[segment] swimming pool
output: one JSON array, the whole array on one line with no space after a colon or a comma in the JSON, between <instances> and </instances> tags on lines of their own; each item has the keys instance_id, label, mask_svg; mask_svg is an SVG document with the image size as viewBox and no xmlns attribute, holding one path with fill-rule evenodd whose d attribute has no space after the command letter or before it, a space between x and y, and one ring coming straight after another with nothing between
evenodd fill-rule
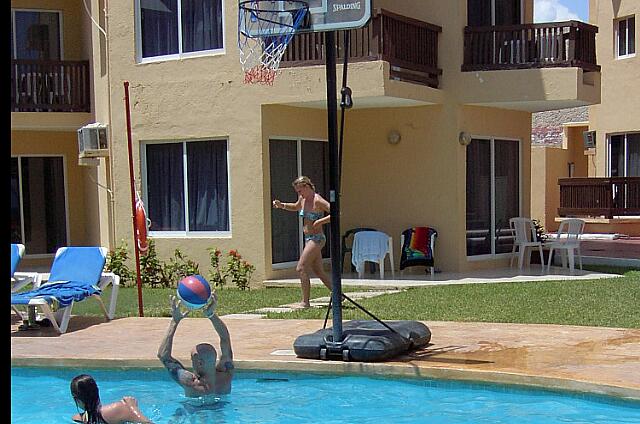
<instances>
[{"instance_id":1,"label":"swimming pool","mask_svg":"<svg viewBox=\"0 0 640 424\"><path fill-rule=\"evenodd\" d=\"M71 422L70 417L77 412L69 391L70 380L77 374L88 373L98 382L103 403L115 401L128 394L138 398L142 411L157 424L207 423L305 423L328 422L353 423L421 423L426 422L442 424L473 423L564 423L588 423L593 424L640 423L640 402L621 400L602 396L570 394L543 390L533 390L490 384L474 384L437 380L391 379L319 374L238 371L234 380L232 393L223 398L215 407L205 410L192 410L178 385L171 380L164 369L89 369L13 367L11 373L11 422L15 424L26 423L56 423Z\"/></svg>"}]
</instances>

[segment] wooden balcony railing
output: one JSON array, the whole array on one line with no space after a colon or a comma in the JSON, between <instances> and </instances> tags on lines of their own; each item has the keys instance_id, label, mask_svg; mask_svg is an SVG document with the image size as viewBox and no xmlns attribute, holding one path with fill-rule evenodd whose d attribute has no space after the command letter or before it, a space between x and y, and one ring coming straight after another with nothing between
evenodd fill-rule
<instances>
[{"instance_id":1,"label":"wooden balcony railing","mask_svg":"<svg viewBox=\"0 0 640 424\"><path fill-rule=\"evenodd\" d=\"M607 177L603 178L565 178L557 180L560 187L560 206L558 210L559 216L604 216L610 219L616 216L640 215L640 177Z\"/></svg>"},{"instance_id":2,"label":"wooden balcony railing","mask_svg":"<svg viewBox=\"0 0 640 424\"><path fill-rule=\"evenodd\" d=\"M11 60L11 110L15 112L90 112L90 74L88 61L52 61L30 60Z\"/></svg>"},{"instance_id":3,"label":"wooden balcony railing","mask_svg":"<svg viewBox=\"0 0 640 424\"><path fill-rule=\"evenodd\" d=\"M577 21L567 21L567 22L502 26L472 27L466 27L464 31L464 62L461 71L517 69L552 67L579 67L587 71L599 71L600 67L596 61L595 38L598 27Z\"/></svg>"},{"instance_id":4,"label":"wooden balcony railing","mask_svg":"<svg viewBox=\"0 0 640 424\"><path fill-rule=\"evenodd\" d=\"M350 30L350 46L348 57L350 62L382 60L389 62L391 69L391 78L394 79L424 84L434 88L438 88L438 76L443 72L438 67L438 34L442 31L441 27L411 18L395 14L383 9L378 9L368 24L363 28ZM304 33L295 35L286 50L281 62L281 67L305 66L324 64L324 35L320 33ZM344 59L344 31L339 31L336 40L338 64Z\"/></svg>"}]
</instances>

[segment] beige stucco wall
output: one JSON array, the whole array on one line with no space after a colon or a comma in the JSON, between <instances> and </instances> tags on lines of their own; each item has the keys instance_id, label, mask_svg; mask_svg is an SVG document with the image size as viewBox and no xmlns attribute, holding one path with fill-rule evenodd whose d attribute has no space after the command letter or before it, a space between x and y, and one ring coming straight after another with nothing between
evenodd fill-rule
<instances>
[{"instance_id":1,"label":"beige stucco wall","mask_svg":"<svg viewBox=\"0 0 640 424\"><path fill-rule=\"evenodd\" d=\"M448 270L481 268L496 265L494 261L467 261L465 239L466 148L458 144L458 133L463 129L477 136L489 136L528 140L531 114L519 112L476 107L457 108L452 106L439 105L422 107L358 110L348 112L343 158L341 213L342 233L350 228L366 226L376 228L392 236L394 240L395 263L399 264L400 254L399 244L401 231L412 226L430 226L438 230L436 253L438 268ZM311 109L272 106L263 108L263 149L266 149L269 137L296 137L314 139L326 139L326 116L323 112ZM522 211L529 211L529 145L525 140L522 144ZM272 229L269 221L270 201L265 201L264 212L266 217L265 246L265 264L271 264L270 240ZM265 177L263 187L267 197L269 192L269 156L263 158ZM387 143L387 135L391 129L401 133L401 142L395 145ZM273 269L273 277L292 275L292 270L278 271Z\"/></svg>"},{"instance_id":2,"label":"beige stucco wall","mask_svg":"<svg viewBox=\"0 0 640 424\"><path fill-rule=\"evenodd\" d=\"M595 156L585 154L583 146L582 132L587 130L587 126L568 126L564 128L565 138L561 147L531 146L531 214L532 218L538 219L548 232L556 231L559 223L554 220L558 215L557 211L560 203L560 189L558 183L558 178L569 178L569 163L574 163L574 177L587 177L589 161Z\"/></svg>"},{"instance_id":3,"label":"beige stucco wall","mask_svg":"<svg viewBox=\"0 0 640 424\"><path fill-rule=\"evenodd\" d=\"M531 199L531 219L537 219L546 229L546 218L547 214L546 210L547 202L546 196L549 183L547 179L547 165L546 167L547 156L546 152L548 148L546 147L531 145L531 189L530 193ZM539 184L542 180L546 184Z\"/></svg>"},{"instance_id":4,"label":"beige stucco wall","mask_svg":"<svg viewBox=\"0 0 640 424\"><path fill-rule=\"evenodd\" d=\"M589 161L593 162L593 156L586 153L584 147L583 132L588 130L588 126L570 126L565 129L567 141L568 158L567 163L574 163L574 177L589 177ZM567 177L568 175L568 167L567 169Z\"/></svg>"},{"instance_id":5,"label":"beige stucco wall","mask_svg":"<svg viewBox=\"0 0 640 424\"><path fill-rule=\"evenodd\" d=\"M636 26L640 17L640 3L636 0L590 0L590 21L599 26L599 31L596 41L597 56L602 72L602 94L601 103L590 107L589 111L590 129L596 131L596 176L607 176L606 143L608 134L623 132L640 131L640 99L640 53L638 49L640 45L640 33L636 28L635 39L636 53L635 57L620 59L615 59L615 41L613 25L613 20L635 14Z\"/></svg>"}]
</instances>

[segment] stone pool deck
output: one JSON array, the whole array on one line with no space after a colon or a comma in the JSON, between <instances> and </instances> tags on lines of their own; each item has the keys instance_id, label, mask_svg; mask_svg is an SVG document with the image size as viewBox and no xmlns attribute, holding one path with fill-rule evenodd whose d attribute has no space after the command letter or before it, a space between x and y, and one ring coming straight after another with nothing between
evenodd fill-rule
<instances>
[{"instance_id":1,"label":"stone pool deck","mask_svg":"<svg viewBox=\"0 0 640 424\"><path fill-rule=\"evenodd\" d=\"M292 351L293 342L298 335L311 333L322 327L322 320L274 320L238 316L223 318L230 330L237 369L320 371L340 373L366 372L370 374L481 381L540 386L640 399L640 329L624 329L572 326L481 323L425 322L433 334L431 344L423 349L384 363L366 363L299 359ZM122 318L107 322L100 318L76 316L72 318L67 333L59 335L51 328L28 331L17 331L19 321L12 316L11 327L11 365L30 365L39 366L56 365L93 368L119 366L162 367L156 356L157 349L165 333L170 318ZM186 318L180 325L174 340L174 356L185 364L190 364L190 349L199 342L210 341L218 348L218 339L208 319Z\"/></svg>"}]
</instances>

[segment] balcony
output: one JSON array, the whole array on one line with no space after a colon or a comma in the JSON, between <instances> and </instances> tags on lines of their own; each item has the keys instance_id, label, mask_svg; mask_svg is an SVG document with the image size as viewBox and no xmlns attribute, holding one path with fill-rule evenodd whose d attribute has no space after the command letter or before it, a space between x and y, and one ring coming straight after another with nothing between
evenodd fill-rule
<instances>
[{"instance_id":1,"label":"balcony","mask_svg":"<svg viewBox=\"0 0 640 424\"><path fill-rule=\"evenodd\" d=\"M559 216L589 216L594 217L603 216L611 220L614 216L640 216L640 177L607 177L605 178L565 178L557 180L560 187L560 206L558 210Z\"/></svg>"},{"instance_id":2,"label":"balcony","mask_svg":"<svg viewBox=\"0 0 640 424\"><path fill-rule=\"evenodd\" d=\"M569 21L557 23L529 24L504 26L466 27L464 31L464 61L461 71L476 71L522 69L557 67L580 67L586 72L601 70L596 60L595 38L599 28L579 21Z\"/></svg>"},{"instance_id":3,"label":"balcony","mask_svg":"<svg viewBox=\"0 0 640 424\"><path fill-rule=\"evenodd\" d=\"M558 23L513 25L509 26L468 27L464 31L464 56L456 91L461 102L468 105L536 112L600 104L601 94L600 81L601 77L595 56L595 37L597 27L575 21Z\"/></svg>"},{"instance_id":4,"label":"balcony","mask_svg":"<svg viewBox=\"0 0 640 424\"><path fill-rule=\"evenodd\" d=\"M363 28L350 30L350 46L348 54L349 62L386 61L390 64L389 79L425 85L434 88L438 88L438 78L443 72L438 67L438 34L442 31L441 27L411 18L395 14L383 9L378 9L368 24ZM324 52L324 35L320 33L305 33L295 35L286 50L281 62L281 68L320 65L325 63ZM344 31L339 31L336 38L337 64L344 60Z\"/></svg>"},{"instance_id":5,"label":"balcony","mask_svg":"<svg viewBox=\"0 0 640 424\"><path fill-rule=\"evenodd\" d=\"M11 60L11 112L90 112L90 94L91 90L89 61L52 61L30 60Z\"/></svg>"}]
</instances>

